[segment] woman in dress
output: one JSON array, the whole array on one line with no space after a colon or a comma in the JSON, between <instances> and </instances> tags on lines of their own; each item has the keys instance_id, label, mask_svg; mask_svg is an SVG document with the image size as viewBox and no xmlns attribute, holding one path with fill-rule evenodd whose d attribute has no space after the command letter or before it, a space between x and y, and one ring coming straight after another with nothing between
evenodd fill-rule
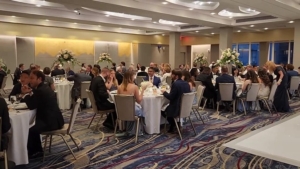
<instances>
[{"instance_id":1,"label":"woman in dress","mask_svg":"<svg viewBox=\"0 0 300 169\"><path fill-rule=\"evenodd\" d=\"M267 73L266 69L260 68L258 71L258 77L259 75L258 79L260 84L261 84L258 94L258 98L261 98L268 97L270 93L270 88L271 90L272 83Z\"/></svg>"},{"instance_id":2,"label":"woman in dress","mask_svg":"<svg viewBox=\"0 0 300 169\"><path fill-rule=\"evenodd\" d=\"M161 82L162 84L166 84L167 82L166 81L167 77L171 76L171 68L167 66L164 66L163 71L162 69L163 74L161 78Z\"/></svg>"},{"instance_id":3,"label":"woman in dress","mask_svg":"<svg viewBox=\"0 0 300 169\"><path fill-rule=\"evenodd\" d=\"M274 96L274 100L273 103L276 108L277 111L282 112L290 112L290 108L288 98L287 92L287 88L288 78L286 72L283 68L282 66L278 65L271 61L267 61L265 66L269 71L271 73L273 72L276 76L277 85L278 85L277 89Z\"/></svg>"},{"instance_id":4,"label":"woman in dress","mask_svg":"<svg viewBox=\"0 0 300 169\"><path fill-rule=\"evenodd\" d=\"M94 76L93 75L94 78L98 76L99 76L99 72L100 72L98 68L97 67L93 67L93 69L91 71Z\"/></svg>"},{"instance_id":5,"label":"woman in dress","mask_svg":"<svg viewBox=\"0 0 300 169\"><path fill-rule=\"evenodd\" d=\"M141 65L138 63L136 67L136 69L139 73L141 70Z\"/></svg>"},{"instance_id":6,"label":"woman in dress","mask_svg":"<svg viewBox=\"0 0 300 169\"><path fill-rule=\"evenodd\" d=\"M111 68L110 73L106 82L106 86L109 91L112 91L117 90L118 86L118 82L115 75L116 74L115 70L112 69Z\"/></svg>"},{"instance_id":7,"label":"woman in dress","mask_svg":"<svg viewBox=\"0 0 300 169\"><path fill-rule=\"evenodd\" d=\"M191 92L196 92L197 88L196 90L196 85L192 78L190 73L189 72L189 71L184 70L182 73L182 80L183 80L189 83L190 88ZM197 96L195 96L193 103L194 104L192 105L197 104Z\"/></svg>"}]
</instances>

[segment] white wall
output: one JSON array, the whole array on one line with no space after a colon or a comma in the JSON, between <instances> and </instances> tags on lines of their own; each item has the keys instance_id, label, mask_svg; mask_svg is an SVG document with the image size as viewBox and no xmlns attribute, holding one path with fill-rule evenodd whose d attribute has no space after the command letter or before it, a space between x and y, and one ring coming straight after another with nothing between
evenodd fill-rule
<instances>
[{"instance_id":1,"label":"white wall","mask_svg":"<svg viewBox=\"0 0 300 169\"><path fill-rule=\"evenodd\" d=\"M203 53L208 59L208 63L210 63L211 59L211 46L210 44L207 44L203 45L192 45L191 48L191 64L193 63L194 59L196 56L196 54L201 54Z\"/></svg>"}]
</instances>

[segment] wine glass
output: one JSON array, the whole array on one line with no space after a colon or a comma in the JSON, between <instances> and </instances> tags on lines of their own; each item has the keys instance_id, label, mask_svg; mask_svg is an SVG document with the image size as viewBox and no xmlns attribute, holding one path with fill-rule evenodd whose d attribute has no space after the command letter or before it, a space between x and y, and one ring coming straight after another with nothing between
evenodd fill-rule
<instances>
[{"instance_id":1,"label":"wine glass","mask_svg":"<svg viewBox=\"0 0 300 169\"><path fill-rule=\"evenodd\" d=\"M16 100L16 96L10 96L10 100L13 105Z\"/></svg>"}]
</instances>

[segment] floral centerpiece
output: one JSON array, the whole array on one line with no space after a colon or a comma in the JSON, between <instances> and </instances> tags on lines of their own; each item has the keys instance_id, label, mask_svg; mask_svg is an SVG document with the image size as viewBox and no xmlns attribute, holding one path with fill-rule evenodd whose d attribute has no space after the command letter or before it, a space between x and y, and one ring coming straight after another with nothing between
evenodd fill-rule
<instances>
[{"instance_id":1,"label":"floral centerpiece","mask_svg":"<svg viewBox=\"0 0 300 169\"><path fill-rule=\"evenodd\" d=\"M99 61L98 59L97 64L100 64L102 62L112 63L113 62L111 58L110 59L110 54L106 53L102 53L101 55L100 53Z\"/></svg>"},{"instance_id":2,"label":"floral centerpiece","mask_svg":"<svg viewBox=\"0 0 300 169\"><path fill-rule=\"evenodd\" d=\"M199 64L204 65L208 63L207 61L207 57L203 54L205 53L200 53L202 54L196 54L196 58L194 59L194 63L201 63Z\"/></svg>"},{"instance_id":3,"label":"floral centerpiece","mask_svg":"<svg viewBox=\"0 0 300 169\"><path fill-rule=\"evenodd\" d=\"M76 60L74 57L75 54L70 51L66 49L64 50L59 51L58 56L57 54L57 58L54 62L54 64L59 64L64 65L64 63L73 64L71 65L78 64L79 66L80 62Z\"/></svg>"},{"instance_id":4,"label":"floral centerpiece","mask_svg":"<svg viewBox=\"0 0 300 169\"><path fill-rule=\"evenodd\" d=\"M6 71L6 74L10 74L10 69L8 69L7 65L5 63L1 58L0 61L0 66L5 73Z\"/></svg>"},{"instance_id":5,"label":"floral centerpiece","mask_svg":"<svg viewBox=\"0 0 300 169\"><path fill-rule=\"evenodd\" d=\"M243 65L241 61L239 61L239 58L238 60L240 54L234 49L235 50L232 50L229 48L223 51L222 52L221 58L218 60L217 61L218 64L223 65L231 65L233 64L237 66L241 66Z\"/></svg>"}]
</instances>

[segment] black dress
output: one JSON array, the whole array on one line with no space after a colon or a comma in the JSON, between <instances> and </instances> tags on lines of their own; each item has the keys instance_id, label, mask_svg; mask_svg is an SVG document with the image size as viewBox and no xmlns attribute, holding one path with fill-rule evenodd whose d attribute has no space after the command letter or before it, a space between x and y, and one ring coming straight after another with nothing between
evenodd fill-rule
<instances>
[{"instance_id":1,"label":"black dress","mask_svg":"<svg viewBox=\"0 0 300 169\"><path fill-rule=\"evenodd\" d=\"M288 77L285 70L280 66L277 66L274 72L274 73L277 77L276 76L277 83L280 77L279 71L282 71L284 76L283 76L281 84L279 85L278 86L274 96L274 100L273 102L278 112L289 112L290 110L289 102L288 100L287 89Z\"/></svg>"}]
</instances>

